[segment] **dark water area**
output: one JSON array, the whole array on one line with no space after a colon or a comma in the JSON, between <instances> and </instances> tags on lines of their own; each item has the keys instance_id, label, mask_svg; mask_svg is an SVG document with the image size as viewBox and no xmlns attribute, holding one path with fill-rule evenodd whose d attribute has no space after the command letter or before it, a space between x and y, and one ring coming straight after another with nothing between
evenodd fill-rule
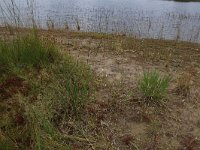
<instances>
[{"instance_id":1,"label":"dark water area","mask_svg":"<svg viewBox=\"0 0 200 150\"><path fill-rule=\"evenodd\" d=\"M124 34L141 38L149 38L176 39L180 40L196 42L200 42L200 2L190 2L183 0L181 0L185 2L166 0L55 0L36 0L33 4L35 9L34 14L38 25L42 28L46 28L51 23L54 28L63 28L67 26L72 30L77 30L77 25L79 26L81 31L102 32L109 33L113 33ZM29 9L27 9L27 5L26 0L15 0L15 2L19 8L20 15L22 20L30 20ZM29 26L31 22L25 21L23 23L24 26ZM3 23L4 19L1 19L1 23Z\"/></svg>"}]
</instances>

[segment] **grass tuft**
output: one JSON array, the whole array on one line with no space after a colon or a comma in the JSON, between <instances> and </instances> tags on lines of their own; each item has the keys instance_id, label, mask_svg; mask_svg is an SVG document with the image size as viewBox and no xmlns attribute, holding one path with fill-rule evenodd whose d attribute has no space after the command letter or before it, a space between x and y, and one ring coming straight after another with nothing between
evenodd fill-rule
<instances>
[{"instance_id":1,"label":"grass tuft","mask_svg":"<svg viewBox=\"0 0 200 150\"><path fill-rule=\"evenodd\" d=\"M55 47L50 43L43 43L35 34L31 34L24 37L19 37L19 36L15 39L11 41L0 41L0 72L2 72L6 70L6 68L13 67L23 68L24 67L31 67L45 65L52 63L57 59L58 53Z\"/></svg>"},{"instance_id":2,"label":"grass tuft","mask_svg":"<svg viewBox=\"0 0 200 150\"><path fill-rule=\"evenodd\" d=\"M155 71L150 71L152 72L148 72L144 73L144 75L139 84L139 88L140 90L148 101L149 102L153 101L154 102L158 102L162 100L165 97L168 86L169 86L170 78L169 76L161 76L159 72Z\"/></svg>"},{"instance_id":3,"label":"grass tuft","mask_svg":"<svg viewBox=\"0 0 200 150\"><path fill-rule=\"evenodd\" d=\"M181 74L177 80L177 85L176 90L178 94L186 97L190 95L191 84L192 80L192 74L188 72L183 72L185 73Z\"/></svg>"}]
</instances>

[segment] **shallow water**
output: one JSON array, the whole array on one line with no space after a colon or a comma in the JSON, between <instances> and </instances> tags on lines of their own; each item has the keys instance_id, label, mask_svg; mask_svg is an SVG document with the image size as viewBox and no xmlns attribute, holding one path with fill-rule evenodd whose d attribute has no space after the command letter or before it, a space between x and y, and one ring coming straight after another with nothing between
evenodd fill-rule
<instances>
[{"instance_id":1,"label":"shallow water","mask_svg":"<svg viewBox=\"0 0 200 150\"><path fill-rule=\"evenodd\" d=\"M55 0L34 0L37 1L34 3L35 13L36 18L41 27L46 28L46 25L50 23L54 25L55 28L62 28L67 25L71 29L76 30L78 25L82 31L92 31L99 32L116 33L125 34L138 37L157 38L174 39L190 41L196 42L200 42L200 2L180 2L160 0ZM16 3L20 9L20 13L27 19L27 12L25 0L16 0Z\"/></svg>"}]
</instances>

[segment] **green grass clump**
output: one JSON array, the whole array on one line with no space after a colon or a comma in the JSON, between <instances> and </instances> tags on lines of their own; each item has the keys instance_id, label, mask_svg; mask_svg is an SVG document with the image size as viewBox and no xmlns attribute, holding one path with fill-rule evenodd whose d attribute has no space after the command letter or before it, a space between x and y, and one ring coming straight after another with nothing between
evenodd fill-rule
<instances>
[{"instance_id":1,"label":"green grass clump","mask_svg":"<svg viewBox=\"0 0 200 150\"><path fill-rule=\"evenodd\" d=\"M144 73L144 75L139 84L139 88L140 90L148 101L153 101L158 102L163 99L166 93L168 86L169 86L170 78L169 76L161 76L159 72L155 71L150 71L152 72L148 72Z\"/></svg>"},{"instance_id":2,"label":"green grass clump","mask_svg":"<svg viewBox=\"0 0 200 150\"><path fill-rule=\"evenodd\" d=\"M0 42L0 64L3 76L0 76L0 99L3 99L0 103L1 112L0 123L0 137L4 137L2 141L0 140L1 149L35 149L39 150L46 149L70 149L70 145L79 139L83 139L78 129L73 129L73 135L63 131L63 126L68 124L68 122L81 122L82 115L84 114L86 104L88 103L93 87L93 74L89 67L85 64L74 60L71 56L65 55L61 55L56 49L52 43L47 42L40 40L38 36L30 34L30 35L12 40Z\"/></svg>"},{"instance_id":3,"label":"green grass clump","mask_svg":"<svg viewBox=\"0 0 200 150\"><path fill-rule=\"evenodd\" d=\"M11 41L0 41L0 72L4 71L10 67L25 67L34 66L45 65L54 62L58 55L57 53L58 53L52 43L45 43L41 42L41 41L36 34L31 34L26 36L21 37L17 37L17 38Z\"/></svg>"}]
</instances>

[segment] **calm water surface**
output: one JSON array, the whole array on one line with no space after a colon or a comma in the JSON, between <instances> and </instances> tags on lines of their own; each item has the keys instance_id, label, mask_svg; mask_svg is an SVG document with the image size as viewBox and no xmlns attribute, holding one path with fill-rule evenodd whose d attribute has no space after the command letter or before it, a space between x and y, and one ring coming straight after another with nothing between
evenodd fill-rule
<instances>
[{"instance_id":1,"label":"calm water surface","mask_svg":"<svg viewBox=\"0 0 200 150\"><path fill-rule=\"evenodd\" d=\"M117 33L140 37L154 38L177 39L196 42L200 42L200 2L179 2L160 0L35 0L34 7L36 8L35 15L37 19L38 23L41 27L46 28L47 24L53 23L55 28L62 28L67 25L71 29L76 30L79 23L80 30L85 31L105 32L110 33ZM20 9L20 13L23 14L24 18L28 17L25 0L15 0Z\"/></svg>"}]
</instances>

